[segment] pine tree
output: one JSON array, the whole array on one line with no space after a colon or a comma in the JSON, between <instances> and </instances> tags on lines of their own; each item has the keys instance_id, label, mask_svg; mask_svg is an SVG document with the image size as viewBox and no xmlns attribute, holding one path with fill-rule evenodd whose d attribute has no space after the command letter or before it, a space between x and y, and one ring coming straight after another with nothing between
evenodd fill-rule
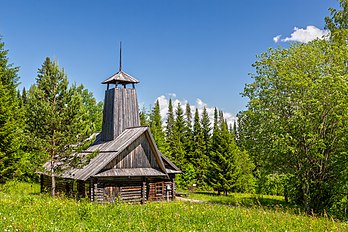
<instances>
[{"instance_id":1,"label":"pine tree","mask_svg":"<svg viewBox=\"0 0 348 232\"><path fill-rule=\"evenodd\" d=\"M14 177L17 168L16 165L20 157L20 151L22 142L23 118L23 112L20 98L18 98L16 89L18 85L18 67L12 67L12 65L7 63L9 62L7 57L8 51L4 49L4 44L0 37L0 182L3 182Z\"/></svg>"},{"instance_id":2,"label":"pine tree","mask_svg":"<svg viewBox=\"0 0 348 232\"><path fill-rule=\"evenodd\" d=\"M55 196L55 174L63 168L60 164L69 165L77 165L72 163L66 164L66 160L78 161L74 159L66 159L74 150L78 149L78 145L82 143L90 136L93 130L94 126L88 115L90 113L84 105L84 98L81 94L83 88L78 89L75 85L69 89L67 76L62 68L60 68L56 62L53 62L47 57L42 66L39 70L35 85L32 85L27 95L27 127L29 143L31 147L30 149L38 155L37 159L42 160L49 159L50 162L52 182L52 196Z\"/></svg>"}]
</instances>

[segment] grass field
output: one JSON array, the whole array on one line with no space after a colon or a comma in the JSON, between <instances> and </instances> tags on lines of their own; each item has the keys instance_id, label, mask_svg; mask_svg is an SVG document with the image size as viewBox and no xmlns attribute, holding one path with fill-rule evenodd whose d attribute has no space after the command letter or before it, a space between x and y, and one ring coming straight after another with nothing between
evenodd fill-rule
<instances>
[{"instance_id":1,"label":"grass field","mask_svg":"<svg viewBox=\"0 0 348 232\"><path fill-rule=\"evenodd\" d=\"M238 207L219 204L219 197L201 194L190 195L191 198L201 198L201 200L218 199L214 204L198 204L187 202L178 202L148 203L144 205L134 204L97 204L86 201L77 202L73 199L59 198L54 199L49 196L39 194L39 186L22 183L11 182L0 187L0 231L348 231L348 224L344 222L339 222L327 217L310 217L277 204L267 207L261 204L255 204L253 200L248 204L242 204ZM225 201L236 202L241 202L235 195L226 197ZM239 199L252 199L247 196L240 195Z\"/></svg>"}]
</instances>

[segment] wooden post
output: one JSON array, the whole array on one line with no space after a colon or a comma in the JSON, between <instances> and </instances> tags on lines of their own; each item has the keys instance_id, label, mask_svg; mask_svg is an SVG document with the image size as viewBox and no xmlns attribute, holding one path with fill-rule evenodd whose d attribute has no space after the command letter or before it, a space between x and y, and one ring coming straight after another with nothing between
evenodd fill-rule
<instances>
[{"instance_id":1,"label":"wooden post","mask_svg":"<svg viewBox=\"0 0 348 232\"><path fill-rule=\"evenodd\" d=\"M172 200L175 200L175 189L176 191L175 187L176 188L175 184L175 180L173 177L172 182Z\"/></svg>"},{"instance_id":2,"label":"wooden post","mask_svg":"<svg viewBox=\"0 0 348 232\"><path fill-rule=\"evenodd\" d=\"M94 185L93 178L91 178L90 181L90 189L89 187L90 195L90 199L92 203L94 200Z\"/></svg>"},{"instance_id":3,"label":"wooden post","mask_svg":"<svg viewBox=\"0 0 348 232\"><path fill-rule=\"evenodd\" d=\"M43 193L44 189L44 182L43 184L44 180L43 174L40 174L40 193Z\"/></svg>"},{"instance_id":4,"label":"wooden post","mask_svg":"<svg viewBox=\"0 0 348 232\"><path fill-rule=\"evenodd\" d=\"M144 204L146 203L146 183L144 180L142 183L142 198L141 203Z\"/></svg>"}]
</instances>

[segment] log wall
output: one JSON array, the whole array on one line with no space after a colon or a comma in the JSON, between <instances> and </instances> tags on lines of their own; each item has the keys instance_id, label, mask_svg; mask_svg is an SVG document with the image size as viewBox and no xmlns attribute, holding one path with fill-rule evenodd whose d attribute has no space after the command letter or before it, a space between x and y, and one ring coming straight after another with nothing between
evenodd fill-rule
<instances>
[{"instance_id":1,"label":"log wall","mask_svg":"<svg viewBox=\"0 0 348 232\"><path fill-rule=\"evenodd\" d=\"M174 181L144 181L139 177L131 180L127 178L123 180L119 179L118 181L112 180L91 180L84 182L84 181L56 178L56 195L65 195L71 197L75 197L79 198L83 197L87 197L92 201L100 203L112 202L116 202L120 201L125 202L135 202L144 203L148 201L158 201L171 200L175 199L176 186ZM51 176L42 175L41 180L42 192L51 192Z\"/></svg>"},{"instance_id":2,"label":"log wall","mask_svg":"<svg viewBox=\"0 0 348 232\"><path fill-rule=\"evenodd\" d=\"M57 177L56 178L56 195L63 195L71 197L83 198L86 197L90 198L90 185L88 182L80 181L81 180L64 179ZM51 176L43 175L41 175L41 192L51 192L52 186Z\"/></svg>"}]
</instances>

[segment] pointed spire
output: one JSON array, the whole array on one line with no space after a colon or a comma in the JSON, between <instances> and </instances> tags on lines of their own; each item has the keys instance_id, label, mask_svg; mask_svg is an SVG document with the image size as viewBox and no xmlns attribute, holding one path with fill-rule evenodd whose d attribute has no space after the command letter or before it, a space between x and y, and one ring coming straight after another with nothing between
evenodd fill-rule
<instances>
[{"instance_id":1,"label":"pointed spire","mask_svg":"<svg viewBox=\"0 0 348 232\"><path fill-rule=\"evenodd\" d=\"M119 71L113 75L109 77L109 78L102 82L102 84L114 84L118 85L119 84L123 85L130 84L135 84L139 83L139 81L133 77L126 73L122 71L122 43L120 40L119 61Z\"/></svg>"},{"instance_id":2,"label":"pointed spire","mask_svg":"<svg viewBox=\"0 0 348 232\"><path fill-rule=\"evenodd\" d=\"M119 71L122 71L122 43L120 40L120 52L119 56L120 55L119 60L120 64L119 62Z\"/></svg>"}]
</instances>

